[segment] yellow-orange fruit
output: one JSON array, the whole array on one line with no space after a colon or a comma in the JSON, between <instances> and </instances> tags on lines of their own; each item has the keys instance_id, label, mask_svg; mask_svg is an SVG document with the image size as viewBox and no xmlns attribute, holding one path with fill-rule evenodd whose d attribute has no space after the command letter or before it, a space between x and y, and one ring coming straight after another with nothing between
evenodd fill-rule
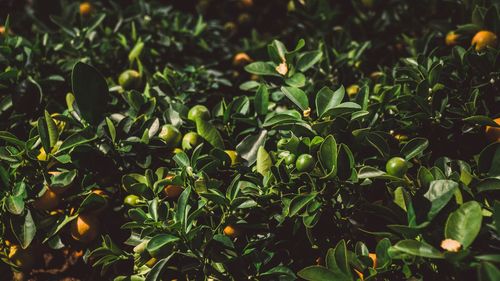
<instances>
[{"instance_id":1,"label":"yellow-orange fruit","mask_svg":"<svg viewBox=\"0 0 500 281\"><path fill-rule=\"evenodd\" d=\"M445 40L445 42L447 46L453 46L458 44L459 35L452 31L451 31L446 35Z\"/></svg>"},{"instance_id":2,"label":"yellow-orange fruit","mask_svg":"<svg viewBox=\"0 0 500 281\"><path fill-rule=\"evenodd\" d=\"M51 210L55 209L59 204L60 199L57 193L52 190L49 188L47 188L44 194L36 199L33 204L33 206L35 209L44 211Z\"/></svg>"},{"instance_id":3,"label":"yellow-orange fruit","mask_svg":"<svg viewBox=\"0 0 500 281\"><path fill-rule=\"evenodd\" d=\"M254 5L253 0L240 0L239 2L239 6L242 8L250 8Z\"/></svg>"},{"instance_id":4,"label":"yellow-orange fruit","mask_svg":"<svg viewBox=\"0 0 500 281\"><path fill-rule=\"evenodd\" d=\"M352 98L356 96L360 89L360 87L358 85L354 84L352 85L350 85L346 90L347 93L350 98Z\"/></svg>"},{"instance_id":5,"label":"yellow-orange fruit","mask_svg":"<svg viewBox=\"0 0 500 281\"><path fill-rule=\"evenodd\" d=\"M246 53L242 52L240 52L235 55L233 59L233 65L238 66L242 66L247 64L251 62L252 60Z\"/></svg>"},{"instance_id":6,"label":"yellow-orange fruit","mask_svg":"<svg viewBox=\"0 0 500 281\"><path fill-rule=\"evenodd\" d=\"M74 240L86 243L93 241L99 234L99 222L96 217L92 215L87 215L81 214L72 222L71 229L71 235Z\"/></svg>"},{"instance_id":7,"label":"yellow-orange fruit","mask_svg":"<svg viewBox=\"0 0 500 281\"><path fill-rule=\"evenodd\" d=\"M179 197L183 190L182 186L170 184L168 185L166 185L164 189L164 193L168 199L176 199ZM168 175L166 178L166 179L171 180L173 180L174 176L172 175Z\"/></svg>"},{"instance_id":8,"label":"yellow-orange fruit","mask_svg":"<svg viewBox=\"0 0 500 281\"><path fill-rule=\"evenodd\" d=\"M225 235L229 237L234 238L238 237L241 233L240 234L240 230L235 227L231 225L227 225L224 229L223 231Z\"/></svg>"},{"instance_id":9,"label":"yellow-orange fruit","mask_svg":"<svg viewBox=\"0 0 500 281\"><path fill-rule=\"evenodd\" d=\"M93 9L92 5L88 2L82 2L79 7L79 11L81 16L89 16Z\"/></svg>"},{"instance_id":10,"label":"yellow-orange fruit","mask_svg":"<svg viewBox=\"0 0 500 281\"><path fill-rule=\"evenodd\" d=\"M474 46L476 51L481 51L485 49L487 47L495 47L497 43L497 35L490 31L484 30L476 33L473 38L470 45Z\"/></svg>"},{"instance_id":11,"label":"yellow-orange fruit","mask_svg":"<svg viewBox=\"0 0 500 281\"><path fill-rule=\"evenodd\" d=\"M3 35L5 32L5 27L4 26L0 26L0 35Z\"/></svg>"},{"instance_id":12,"label":"yellow-orange fruit","mask_svg":"<svg viewBox=\"0 0 500 281\"><path fill-rule=\"evenodd\" d=\"M498 127L486 126L485 130L485 134L487 139L492 142L499 142L500 140L500 127ZM493 120L498 124L500 125L500 118L497 118Z\"/></svg>"}]
</instances>

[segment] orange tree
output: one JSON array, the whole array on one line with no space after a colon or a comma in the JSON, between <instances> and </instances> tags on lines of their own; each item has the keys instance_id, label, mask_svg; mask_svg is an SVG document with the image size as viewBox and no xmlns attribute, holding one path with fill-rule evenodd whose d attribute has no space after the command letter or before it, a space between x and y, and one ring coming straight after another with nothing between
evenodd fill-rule
<instances>
[{"instance_id":1,"label":"orange tree","mask_svg":"<svg viewBox=\"0 0 500 281\"><path fill-rule=\"evenodd\" d=\"M76 277L109 280L392 280L420 279L459 280L499 280L500 190L499 99L499 5L493 1L460 2L446 1L355 1L335 3L328 1L252 1L174 1L172 8L155 1L70 3L41 8L37 2L26 4L28 18L13 7L0 33L0 121L1 271L12 272L14 278L43 278L42 273L67 274L64 270L48 272L45 254L72 251L84 254ZM40 11L53 8L46 19ZM229 9L240 12L235 14L220 13ZM272 29L270 18L278 18Z\"/></svg>"}]
</instances>

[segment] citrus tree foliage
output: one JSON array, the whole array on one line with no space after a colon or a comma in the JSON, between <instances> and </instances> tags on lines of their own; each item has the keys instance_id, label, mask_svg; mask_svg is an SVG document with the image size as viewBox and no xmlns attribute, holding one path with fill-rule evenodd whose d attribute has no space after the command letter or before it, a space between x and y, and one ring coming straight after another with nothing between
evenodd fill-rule
<instances>
[{"instance_id":1,"label":"citrus tree foliage","mask_svg":"<svg viewBox=\"0 0 500 281\"><path fill-rule=\"evenodd\" d=\"M21 5L6 1L10 16L1 11L0 44L0 235L2 263L0 270L16 276L36 276L44 266L43 253L83 250L82 276L112 280L500 280L500 60L497 35L500 31L500 4L495 1L402 1L398 0L344 1L202 1L178 1L96 1L81 3L57 1L45 7L38 1Z\"/></svg>"}]
</instances>

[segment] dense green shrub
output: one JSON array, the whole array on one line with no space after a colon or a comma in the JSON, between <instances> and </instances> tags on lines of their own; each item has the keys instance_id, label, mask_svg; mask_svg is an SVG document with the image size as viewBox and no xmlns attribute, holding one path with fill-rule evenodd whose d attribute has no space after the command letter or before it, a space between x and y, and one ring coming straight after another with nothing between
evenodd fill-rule
<instances>
[{"instance_id":1,"label":"dense green shrub","mask_svg":"<svg viewBox=\"0 0 500 281\"><path fill-rule=\"evenodd\" d=\"M71 277L83 280L404 280L500 280L500 57L499 53L500 5L497 1L379 0L339 1L315 0L266 1L94 1L83 3L59 0L55 1L6 1L0 15L0 122L0 237L1 273L14 279L55 280Z\"/></svg>"}]
</instances>

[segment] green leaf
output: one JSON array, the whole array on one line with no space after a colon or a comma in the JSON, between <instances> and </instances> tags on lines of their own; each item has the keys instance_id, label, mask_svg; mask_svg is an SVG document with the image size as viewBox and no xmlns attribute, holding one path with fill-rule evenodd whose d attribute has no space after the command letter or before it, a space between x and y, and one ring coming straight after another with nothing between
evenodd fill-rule
<instances>
[{"instance_id":1,"label":"green leaf","mask_svg":"<svg viewBox=\"0 0 500 281\"><path fill-rule=\"evenodd\" d=\"M36 232L36 226L33 220L30 210L28 210L24 216L12 216L10 223L11 228L14 235L23 249L26 249L31 243L35 236Z\"/></svg>"},{"instance_id":2,"label":"green leaf","mask_svg":"<svg viewBox=\"0 0 500 281\"><path fill-rule=\"evenodd\" d=\"M495 281L500 280L500 271L497 266L496 267L493 263L487 262L481 262L478 267L478 281Z\"/></svg>"},{"instance_id":3,"label":"green leaf","mask_svg":"<svg viewBox=\"0 0 500 281\"><path fill-rule=\"evenodd\" d=\"M307 70L313 66L319 61L321 60L322 56L322 52L320 51L308 51L310 52L305 52L299 57L297 62L296 67L299 71L303 72Z\"/></svg>"},{"instance_id":4,"label":"green leaf","mask_svg":"<svg viewBox=\"0 0 500 281\"><path fill-rule=\"evenodd\" d=\"M324 140L320 146L318 154L319 154L319 158L321 165L325 171L325 174L330 177L334 176L336 175L337 161L338 152L337 151L337 143L332 135L328 135Z\"/></svg>"},{"instance_id":5,"label":"green leaf","mask_svg":"<svg viewBox=\"0 0 500 281\"><path fill-rule=\"evenodd\" d=\"M487 178L477 184L476 189L477 187L478 192L482 192L491 191L500 190L500 179L494 178Z\"/></svg>"},{"instance_id":6,"label":"green leaf","mask_svg":"<svg viewBox=\"0 0 500 281\"><path fill-rule=\"evenodd\" d=\"M479 203L475 201L470 201L465 203L457 210L450 214L447 220L445 227L445 238L449 238L457 241L462 244L464 249L468 248L472 244L479 232L481 228L482 220L482 209Z\"/></svg>"},{"instance_id":7,"label":"green leaf","mask_svg":"<svg viewBox=\"0 0 500 281\"><path fill-rule=\"evenodd\" d=\"M165 258L160 260L157 262L155 264L148 273L145 280L143 281L156 281L161 280L164 269L167 263L175 253L175 252Z\"/></svg>"},{"instance_id":8,"label":"green leaf","mask_svg":"<svg viewBox=\"0 0 500 281\"><path fill-rule=\"evenodd\" d=\"M114 125L112 121L107 117L105 118L106 122L108 130L108 131L113 142L115 142L116 138L116 130Z\"/></svg>"},{"instance_id":9,"label":"green leaf","mask_svg":"<svg viewBox=\"0 0 500 281\"><path fill-rule=\"evenodd\" d=\"M9 195L6 199L6 205L7 209L11 214L18 215L22 214L23 210L24 212L25 205L23 196L19 196Z\"/></svg>"},{"instance_id":10,"label":"green leaf","mask_svg":"<svg viewBox=\"0 0 500 281\"><path fill-rule=\"evenodd\" d=\"M72 83L72 88L75 98L77 104L82 117L91 124L96 125L103 119L103 115L106 110L107 102L109 97L108 88L105 78L93 67L87 64L80 62L75 64L71 75Z\"/></svg>"},{"instance_id":11,"label":"green leaf","mask_svg":"<svg viewBox=\"0 0 500 281\"><path fill-rule=\"evenodd\" d=\"M463 121L473 124L482 126L486 126L499 127L499 124L498 124L490 118L486 116L480 115L474 115L476 116L471 116L463 119Z\"/></svg>"},{"instance_id":12,"label":"green leaf","mask_svg":"<svg viewBox=\"0 0 500 281\"><path fill-rule=\"evenodd\" d=\"M428 199L431 203L431 208L428 214L428 219L431 220L437 215L442 208L444 208L453 196L455 192L458 187L458 183L450 180L436 180L431 182L429 189L423 196Z\"/></svg>"},{"instance_id":13,"label":"green leaf","mask_svg":"<svg viewBox=\"0 0 500 281\"><path fill-rule=\"evenodd\" d=\"M310 266L303 269L297 273L298 276L303 279L311 281L324 281L328 280L343 281L351 281L352 279L340 273L336 272L334 272L324 267L320 266Z\"/></svg>"},{"instance_id":14,"label":"green leaf","mask_svg":"<svg viewBox=\"0 0 500 281\"><path fill-rule=\"evenodd\" d=\"M340 271L347 276L351 275L348 258L348 252L345 240L342 239L336 246L335 249L335 263L339 271Z\"/></svg>"},{"instance_id":15,"label":"green leaf","mask_svg":"<svg viewBox=\"0 0 500 281\"><path fill-rule=\"evenodd\" d=\"M411 255L429 258L438 259L443 259L444 255L439 251L430 245L424 242L413 240L403 240L395 244L392 248L400 252Z\"/></svg>"},{"instance_id":16,"label":"green leaf","mask_svg":"<svg viewBox=\"0 0 500 281\"><path fill-rule=\"evenodd\" d=\"M312 193L308 194L302 194L298 195L291 201L290 206L289 216L292 217L294 216L302 210L309 203L316 197L317 193Z\"/></svg>"},{"instance_id":17,"label":"green leaf","mask_svg":"<svg viewBox=\"0 0 500 281\"><path fill-rule=\"evenodd\" d=\"M258 133L260 134L253 135L249 135L242 140L236 147L236 150L239 156L247 161L247 165L252 166L257 160L257 156L259 148L264 145L267 137L267 130L263 130Z\"/></svg>"},{"instance_id":18,"label":"green leaf","mask_svg":"<svg viewBox=\"0 0 500 281\"><path fill-rule=\"evenodd\" d=\"M203 118L197 118L196 123L197 133L214 147L222 149L224 149L224 143L222 137L216 127L211 123L207 120L201 119Z\"/></svg>"},{"instance_id":19,"label":"green leaf","mask_svg":"<svg viewBox=\"0 0 500 281\"><path fill-rule=\"evenodd\" d=\"M392 261L388 251L391 246L391 241L387 238L383 238L383 239L379 241L376 247L376 251L377 263L376 268L385 268L385 267L390 265Z\"/></svg>"},{"instance_id":20,"label":"green leaf","mask_svg":"<svg viewBox=\"0 0 500 281\"><path fill-rule=\"evenodd\" d=\"M276 76L281 77L281 75L277 72L275 68L272 64L264 62L254 62L245 66L245 70L250 73L258 75L269 76Z\"/></svg>"},{"instance_id":21,"label":"green leaf","mask_svg":"<svg viewBox=\"0 0 500 281\"><path fill-rule=\"evenodd\" d=\"M478 169L480 173L487 173L491 177L495 177L500 176L500 143L497 142L487 146L486 148L482 150L479 156L478 163Z\"/></svg>"},{"instance_id":22,"label":"green leaf","mask_svg":"<svg viewBox=\"0 0 500 281\"><path fill-rule=\"evenodd\" d=\"M177 237L170 234L159 234L155 236L154 236L148 243L146 248L149 253L154 256L155 256L160 252L161 252L163 248L167 247L171 244L181 239Z\"/></svg>"},{"instance_id":23,"label":"green leaf","mask_svg":"<svg viewBox=\"0 0 500 281\"><path fill-rule=\"evenodd\" d=\"M269 101L269 95L268 88L263 84L261 84L258 89L255 95L254 104L256 113L259 115L266 115L268 111Z\"/></svg>"},{"instance_id":24,"label":"green leaf","mask_svg":"<svg viewBox=\"0 0 500 281\"><path fill-rule=\"evenodd\" d=\"M307 94L306 96L305 92L298 88L294 87L283 87L285 86L281 87L281 91L297 106L303 111L309 108L309 104Z\"/></svg>"},{"instance_id":25,"label":"green leaf","mask_svg":"<svg viewBox=\"0 0 500 281\"><path fill-rule=\"evenodd\" d=\"M129 61L131 64L134 60L138 59L144 47L144 42L137 42L134 47L130 52L128 56Z\"/></svg>"},{"instance_id":26,"label":"green leaf","mask_svg":"<svg viewBox=\"0 0 500 281\"><path fill-rule=\"evenodd\" d=\"M343 99L345 94L345 90L343 86L341 86L334 92L329 88L325 86L317 93L315 102L316 104L317 116L322 117L324 113L329 110L334 108L341 103Z\"/></svg>"},{"instance_id":27,"label":"green leaf","mask_svg":"<svg viewBox=\"0 0 500 281\"><path fill-rule=\"evenodd\" d=\"M56 154L56 155L60 155L65 151L77 146L90 142L96 139L98 137L89 129L83 129L83 130L75 133L71 135L65 140L63 142L59 148Z\"/></svg>"},{"instance_id":28,"label":"green leaf","mask_svg":"<svg viewBox=\"0 0 500 281\"><path fill-rule=\"evenodd\" d=\"M188 200L190 196L191 192L191 188L189 187L184 189L184 190L179 197L177 206L175 216L176 221L180 223L183 227L184 231L187 228L186 224L188 212Z\"/></svg>"},{"instance_id":29,"label":"green leaf","mask_svg":"<svg viewBox=\"0 0 500 281\"><path fill-rule=\"evenodd\" d=\"M329 116L333 117L351 113L357 111L361 109L361 107L359 104L352 102L345 102L338 105L333 108L326 110L322 116L323 117Z\"/></svg>"},{"instance_id":30,"label":"green leaf","mask_svg":"<svg viewBox=\"0 0 500 281\"><path fill-rule=\"evenodd\" d=\"M47 111L44 111L45 120L49 137L50 142L50 146L53 147L55 146L59 136L58 133L57 127L54 121L50 115Z\"/></svg>"},{"instance_id":31,"label":"green leaf","mask_svg":"<svg viewBox=\"0 0 500 281\"><path fill-rule=\"evenodd\" d=\"M292 77L286 79L285 82L288 85L293 87L297 87L299 88L305 86L306 82L306 77L301 73L296 73L292 75Z\"/></svg>"},{"instance_id":32,"label":"green leaf","mask_svg":"<svg viewBox=\"0 0 500 281\"><path fill-rule=\"evenodd\" d=\"M43 148L47 154L48 155L51 151L50 139L48 129L47 124L45 121L45 119L40 117L38 120L37 125L38 132L40 139Z\"/></svg>"},{"instance_id":33,"label":"green leaf","mask_svg":"<svg viewBox=\"0 0 500 281\"><path fill-rule=\"evenodd\" d=\"M429 145L429 141L425 138L414 138L404 145L401 150L401 154L404 155L406 160L409 160L413 158L423 152L428 146Z\"/></svg>"},{"instance_id":34,"label":"green leaf","mask_svg":"<svg viewBox=\"0 0 500 281\"><path fill-rule=\"evenodd\" d=\"M263 146L260 146L258 150L256 164L256 168L257 172L261 174L262 176L266 176L268 173L272 165L272 161L270 156L267 152Z\"/></svg>"},{"instance_id":35,"label":"green leaf","mask_svg":"<svg viewBox=\"0 0 500 281\"><path fill-rule=\"evenodd\" d=\"M5 131L0 131L0 139L5 141L18 147L24 147L24 142L20 140L14 135L9 132Z\"/></svg>"}]
</instances>

